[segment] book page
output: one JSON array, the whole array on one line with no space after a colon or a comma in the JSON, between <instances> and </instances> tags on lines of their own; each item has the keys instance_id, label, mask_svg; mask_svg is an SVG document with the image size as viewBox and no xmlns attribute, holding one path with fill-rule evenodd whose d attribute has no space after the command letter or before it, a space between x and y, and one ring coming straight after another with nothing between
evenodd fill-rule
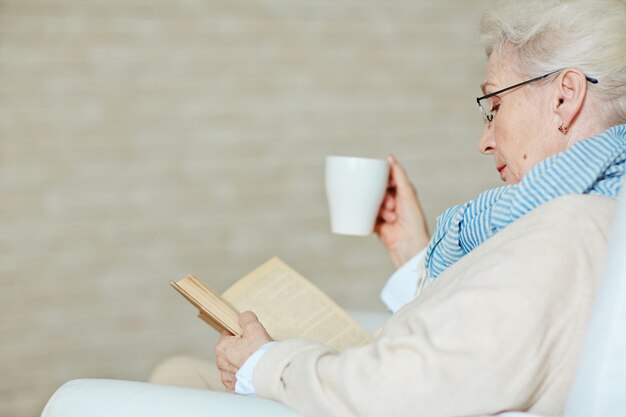
<instances>
[{"instance_id":1,"label":"book page","mask_svg":"<svg viewBox=\"0 0 626 417\"><path fill-rule=\"evenodd\" d=\"M232 285L222 296L226 300L239 311L251 310L258 316L260 321L275 340L284 340L290 338L299 337L317 340L338 350L363 344L369 341L372 336L325 294L297 272L277 258L273 258Z\"/></svg>"}]
</instances>

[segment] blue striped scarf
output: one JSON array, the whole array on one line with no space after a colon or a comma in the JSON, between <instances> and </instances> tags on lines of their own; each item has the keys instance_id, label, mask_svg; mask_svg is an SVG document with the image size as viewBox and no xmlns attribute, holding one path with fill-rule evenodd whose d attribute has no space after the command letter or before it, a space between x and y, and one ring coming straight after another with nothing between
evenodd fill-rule
<instances>
[{"instance_id":1,"label":"blue striped scarf","mask_svg":"<svg viewBox=\"0 0 626 417\"><path fill-rule=\"evenodd\" d=\"M451 207L444 211L438 219L436 229L427 249L425 262L430 278L434 279L447 268L499 231L540 205L559 196L575 194L586 194L608 196L616 198L621 186L621 179L626 169L626 125L617 125L599 135L577 142L569 148L542 161L530 170L518 184L499 187L482 192L477 198L461 205Z\"/></svg>"}]
</instances>

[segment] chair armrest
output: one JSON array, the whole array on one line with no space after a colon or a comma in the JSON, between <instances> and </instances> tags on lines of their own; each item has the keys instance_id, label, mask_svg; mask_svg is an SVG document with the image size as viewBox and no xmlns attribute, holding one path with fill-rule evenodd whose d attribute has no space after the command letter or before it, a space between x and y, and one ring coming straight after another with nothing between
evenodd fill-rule
<instances>
[{"instance_id":1,"label":"chair armrest","mask_svg":"<svg viewBox=\"0 0 626 417\"><path fill-rule=\"evenodd\" d=\"M253 397L246 397L233 394L203 390L127 381L99 379L79 379L67 382L55 392L42 412L41 417L171 417L175 416L188 417L208 417L219 416L242 417L302 417L301 415L277 402Z\"/></svg>"}]
</instances>

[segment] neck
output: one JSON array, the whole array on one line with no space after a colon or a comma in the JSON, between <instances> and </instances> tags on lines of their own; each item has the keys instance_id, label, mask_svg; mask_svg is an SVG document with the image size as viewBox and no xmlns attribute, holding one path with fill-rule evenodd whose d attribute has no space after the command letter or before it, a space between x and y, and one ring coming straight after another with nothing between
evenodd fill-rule
<instances>
[{"instance_id":1,"label":"neck","mask_svg":"<svg viewBox=\"0 0 626 417\"><path fill-rule=\"evenodd\" d=\"M609 127L595 118L584 117L586 114L582 114L575 119L573 123L565 134L566 148L568 148L577 142L596 135L600 134L609 128Z\"/></svg>"},{"instance_id":2,"label":"neck","mask_svg":"<svg viewBox=\"0 0 626 417\"><path fill-rule=\"evenodd\" d=\"M600 134L609 128L606 123L600 120L598 116L598 106L593 103L590 97L583 105L580 111L572 121L571 125L565 135L566 147L568 148L577 142L596 135Z\"/></svg>"}]
</instances>

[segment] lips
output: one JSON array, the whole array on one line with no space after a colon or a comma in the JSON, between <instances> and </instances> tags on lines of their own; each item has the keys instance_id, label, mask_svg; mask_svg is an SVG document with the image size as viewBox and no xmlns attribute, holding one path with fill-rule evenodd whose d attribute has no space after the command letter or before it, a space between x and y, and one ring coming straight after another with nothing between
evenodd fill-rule
<instances>
[{"instance_id":1,"label":"lips","mask_svg":"<svg viewBox=\"0 0 626 417\"><path fill-rule=\"evenodd\" d=\"M504 170L506 168L506 164L502 164L504 165L500 165L496 168L500 175L501 180L504 181L505 181Z\"/></svg>"}]
</instances>

